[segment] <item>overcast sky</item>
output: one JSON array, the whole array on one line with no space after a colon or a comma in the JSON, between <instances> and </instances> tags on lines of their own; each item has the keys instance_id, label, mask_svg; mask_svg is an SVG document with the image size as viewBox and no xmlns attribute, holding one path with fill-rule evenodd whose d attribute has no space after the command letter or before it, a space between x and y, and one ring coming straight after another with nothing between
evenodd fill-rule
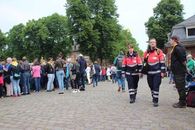
<instances>
[{"instance_id":1,"label":"overcast sky","mask_svg":"<svg viewBox=\"0 0 195 130\"><path fill-rule=\"evenodd\" d=\"M56 12L60 14L65 15L65 10L64 5L66 1L67 0L0 0L0 28L3 32L7 32L15 25L21 23L26 23L28 20L41 18L41 17L50 15ZM122 26L128 29L132 32L133 36L137 41L139 43L139 47L143 50L145 50L147 45L146 42L148 38L146 34L144 23L148 20L149 17L153 15L153 9L157 4L160 0L116 0L116 5L118 6L119 22ZM185 14L184 17L187 18L193 15L195 15L195 0L181 0L182 4L184 4L184 10Z\"/></svg>"}]
</instances>

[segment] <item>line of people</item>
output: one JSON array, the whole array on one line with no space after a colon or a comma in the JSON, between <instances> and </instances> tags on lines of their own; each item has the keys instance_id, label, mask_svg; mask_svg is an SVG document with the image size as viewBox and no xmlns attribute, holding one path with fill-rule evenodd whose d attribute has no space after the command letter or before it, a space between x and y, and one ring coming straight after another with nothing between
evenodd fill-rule
<instances>
[{"instance_id":1,"label":"line of people","mask_svg":"<svg viewBox=\"0 0 195 130\"><path fill-rule=\"evenodd\" d=\"M80 57L74 61L67 59L67 61L65 61L60 54L55 62L52 57L47 60L49 61L35 59L33 63L29 63L29 62L26 57L23 57L21 61L18 62L16 58L7 58L6 62L2 62L0 65L0 98L4 95L8 96L7 97L11 96L18 97L16 96L21 96L21 94L26 95L30 94L32 87L35 92L38 92L42 89L40 88L44 88L49 92L56 90L54 88L58 87L59 89L59 94L63 94L65 90L65 88L67 89L71 86L74 90L75 91L85 91L85 69L87 68L87 64L85 59L84 59L82 55L78 56Z\"/></svg>"}]
</instances>

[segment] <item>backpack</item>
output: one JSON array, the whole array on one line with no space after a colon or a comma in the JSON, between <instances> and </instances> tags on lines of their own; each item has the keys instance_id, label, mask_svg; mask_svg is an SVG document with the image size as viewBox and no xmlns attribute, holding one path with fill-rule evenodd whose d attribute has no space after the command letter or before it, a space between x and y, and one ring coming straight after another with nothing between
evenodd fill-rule
<instances>
[{"instance_id":1,"label":"backpack","mask_svg":"<svg viewBox=\"0 0 195 130\"><path fill-rule=\"evenodd\" d=\"M20 73L20 69L19 66L17 66L13 69L15 69L13 72L13 79L15 80L19 80L21 77Z\"/></svg>"},{"instance_id":2,"label":"backpack","mask_svg":"<svg viewBox=\"0 0 195 130\"><path fill-rule=\"evenodd\" d=\"M186 102L187 102L187 106L190 107L195 107L195 91L189 91L187 95Z\"/></svg>"},{"instance_id":3,"label":"backpack","mask_svg":"<svg viewBox=\"0 0 195 130\"><path fill-rule=\"evenodd\" d=\"M117 68L122 68L122 67L124 56L118 56L117 59L117 63L116 64Z\"/></svg>"},{"instance_id":4,"label":"backpack","mask_svg":"<svg viewBox=\"0 0 195 130\"><path fill-rule=\"evenodd\" d=\"M100 74L100 66L96 64L94 65L95 73L96 74Z\"/></svg>"}]
</instances>

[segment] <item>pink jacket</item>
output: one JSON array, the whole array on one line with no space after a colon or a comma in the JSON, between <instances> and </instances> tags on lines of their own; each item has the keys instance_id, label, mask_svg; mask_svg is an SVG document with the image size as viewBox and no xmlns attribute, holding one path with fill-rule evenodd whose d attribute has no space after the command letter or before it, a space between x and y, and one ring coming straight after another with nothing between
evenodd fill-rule
<instances>
[{"instance_id":1,"label":"pink jacket","mask_svg":"<svg viewBox=\"0 0 195 130\"><path fill-rule=\"evenodd\" d=\"M35 66L33 66L32 69L32 77L34 78L41 77L41 66L37 65Z\"/></svg>"}]
</instances>

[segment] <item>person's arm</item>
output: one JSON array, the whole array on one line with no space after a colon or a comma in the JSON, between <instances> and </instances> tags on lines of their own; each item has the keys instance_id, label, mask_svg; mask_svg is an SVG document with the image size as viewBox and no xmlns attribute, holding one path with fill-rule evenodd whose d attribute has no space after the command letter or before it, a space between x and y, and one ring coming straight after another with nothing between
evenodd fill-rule
<instances>
[{"instance_id":1,"label":"person's arm","mask_svg":"<svg viewBox=\"0 0 195 130\"><path fill-rule=\"evenodd\" d=\"M161 70L161 73L164 73L162 74L166 73L165 59L164 54L160 49L159 58Z\"/></svg>"},{"instance_id":2,"label":"person's arm","mask_svg":"<svg viewBox=\"0 0 195 130\"><path fill-rule=\"evenodd\" d=\"M138 72L141 73L142 69L143 66L141 57L138 55L137 56L137 62L138 68Z\"/></svg>"},{"instance_id":3,"label":"person's arm","mask_svg":"<svg viewBox=\"0 0 195 130\"><path fill-rule=\"evenodd\" d=\"M124 57L122 63L122 74L124 75L126 71L126 67L127 63L126 61L126 57Z\"/></svg>"}]
</instances>

